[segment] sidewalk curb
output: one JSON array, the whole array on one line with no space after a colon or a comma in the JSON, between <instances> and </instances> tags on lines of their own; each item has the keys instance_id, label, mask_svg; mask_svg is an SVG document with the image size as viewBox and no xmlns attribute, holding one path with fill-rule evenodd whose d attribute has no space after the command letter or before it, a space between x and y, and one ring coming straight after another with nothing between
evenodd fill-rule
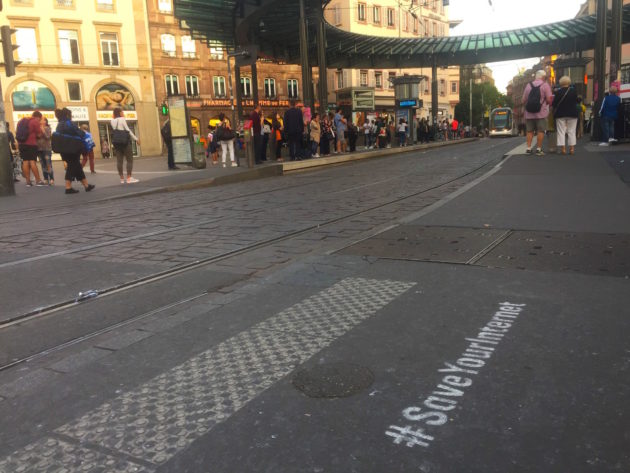
<instances>
[{"instance_id":1,"label":"sidewalk curb","mask_svg":"<svg viewBox=\"0 0 630 473\"><path fill-rule=\"evenodd\" d=\"M168 185L126 194L112 196L92 201L99 202L146 196L159 193L167 193L188 190L192 190L270 177L281 176L287 173L313 168L338 165L362 160L393 156L398 154L468 143L478 141L480 138L464 138L464 139L425 144L358 152L341 156L337 155L323 158L310 159L303 161L287 162L272 164L227 175L193 181L180 184Z\"/></svg>"},{"instance_id":2,"label":"sidewalk curb","mask_svg":"<svg viewBox=\"0 0 630 473\"><path fill-rule=\"evenodd\" d=\"M328 157L318 158L301 161L286 162L282 163L283 173L293 172L311 168L348 163L354 161L384 157L413 151L430 149L473 142L480 138L464 138L464 139L445 141L419 145L413 145L402 147L396 147L374 150L359 151L351 154L335 155Z\"/></svg>"}]
</instances>

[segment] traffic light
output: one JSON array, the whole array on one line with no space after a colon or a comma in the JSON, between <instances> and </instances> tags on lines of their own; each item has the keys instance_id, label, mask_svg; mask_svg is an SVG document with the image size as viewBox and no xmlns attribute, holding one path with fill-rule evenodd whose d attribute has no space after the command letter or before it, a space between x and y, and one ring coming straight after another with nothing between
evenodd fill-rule
<instances>
[{"instance_id":1,"label":"traffic light","mask_svg":"<svg viewBox=\"0 0 630 473\"><path fill-rule=\"evenodd\" d=\"M5 71L7 77L14 76L15 74L15 68L22 62L14 60L13 51L19 47L18 45L14 45L11 37L17 30L12 29L7 25L0 26L0 36L2 43Z\"/></svg>"},{"instance_id":2,"label":"traffic light","mask_svg":"<svg viewBox=\"0 0 630 473\"><path fill-rule=\"evenodd\" d=\"M169 111L168 107L166 103L162 103L161 106L161 114L164 116L168 115Z\"/></svg>"}]
</instances>

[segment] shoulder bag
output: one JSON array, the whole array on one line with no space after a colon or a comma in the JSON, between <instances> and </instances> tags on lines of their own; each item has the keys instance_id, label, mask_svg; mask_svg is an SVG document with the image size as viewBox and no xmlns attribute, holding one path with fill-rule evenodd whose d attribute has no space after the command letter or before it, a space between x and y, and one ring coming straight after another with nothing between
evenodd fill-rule
<instances>
[{"instance_id":1,"label":"shoulder bag","mask_svg":"<svg viewBox=\"0 0 630 473\"><path fill-rule=\"evenodd\" d=\"M129 132L125 129L120 129L119 126L120 123L118 119L116 122L116 127L112 133L112 144L117 148L121 149L125 148L129 144L130 140Z\"/></svg>"}]
</instances>

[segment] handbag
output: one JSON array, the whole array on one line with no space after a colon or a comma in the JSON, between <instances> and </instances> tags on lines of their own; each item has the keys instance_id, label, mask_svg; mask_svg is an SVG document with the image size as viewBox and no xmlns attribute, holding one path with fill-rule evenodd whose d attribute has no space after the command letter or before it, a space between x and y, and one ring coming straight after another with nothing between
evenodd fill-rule
<instances>
[{"instance_id":1,"label":"handbag","mask_svg":"<svg viewBox=\"0 0 630 473\"><path fill-rule=\"evenodd\" d=\"M117 128L114 129L112 133L112 144L117 148L125 148L129 144L130 140L129 132L125 129L118 129L119 122L117 120Z\"/></svg>"},{"instance_id":2,"label":"handbag","mask_svg":"<svg viewBox=\"0 0 630 473\"><path fill-rule=\"evenodd\" d=\"M58 132L54 132L51 137L51 145L52 149L55 153L66 154L81 154L84 150L84 143L82 138L78 136L62 134Z\"/></svg>"}]
</instances>

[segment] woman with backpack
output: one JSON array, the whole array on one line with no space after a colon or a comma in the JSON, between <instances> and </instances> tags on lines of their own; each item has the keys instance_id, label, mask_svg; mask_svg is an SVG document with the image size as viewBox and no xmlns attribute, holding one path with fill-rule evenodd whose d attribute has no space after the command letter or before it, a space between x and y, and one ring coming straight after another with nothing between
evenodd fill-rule
<instances>
[{"instance_id":1,"label":"woman with backpack","mask_svg":"<svg viewBox=\"0 0 630 473\"><path fill-rule=\"evenodd\" d=\"M80 160L81 153L61 153L62 160L67 164L65 176L65 194L74 194L80 192L72 187L72 181L76 179L82 183L86 192L89 192L95 188L93 184L89 184L83 171ZM56 130L58 134L70 136L75 136L83 140L86 134L71 122L72 112L67 108L55 110L55 114L58 120L58 124Z\"/></svg>"},{"instance_id":2,"label":"woman with backpack","mask_svg":"<svg viewBox=\"0 0 630 473\"><path fill-rule=\"evenodd\" d=\"M139 182L139 180L132 177L133 163L133 156L130 137L133 138L140 146L140 141L130 130L123 114L122 108L118 107L113 110L113 118L110 123L112 130L112 142L114 149L114 154L117 160L117 168L119 175L121 184L129 184ZM123 162L126 158L126 164L127 175L126 180L123 174Z\"/></svg>"}]
</instances>

